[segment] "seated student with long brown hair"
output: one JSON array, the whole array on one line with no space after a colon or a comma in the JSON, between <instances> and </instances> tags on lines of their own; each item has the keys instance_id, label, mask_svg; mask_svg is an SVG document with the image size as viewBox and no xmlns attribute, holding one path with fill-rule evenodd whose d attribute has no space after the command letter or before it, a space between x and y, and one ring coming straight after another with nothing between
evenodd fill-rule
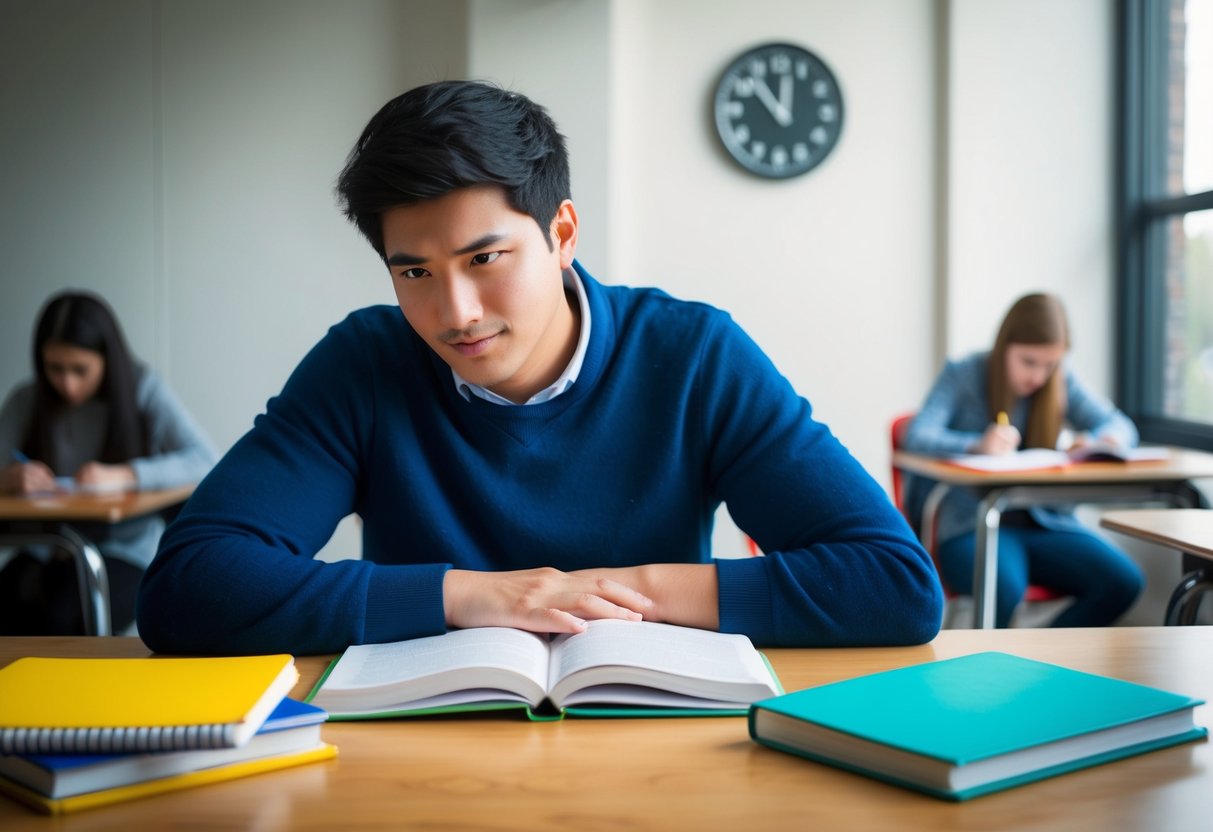
<instances>
[{"instance_id":1,"label":"seated student with long brown hair","mask_svg":"<svg viewBox=\"0 0 1213 832\"><path fill-rule=\"evenodd\" d=\"M968 453L1005 454L1024 448L1057 448L1064 426L1075 432L1074 443L1098 440L1131 448L1139 434L1130 419L1108 401L1086 389L1063 362L1070 345L1070 331L1062 302L1050 294L1030 294L1019 299L1006 314L992 350L947 363L903 438L906 450L940 456ZM1071 509L1035 507L1003 513L999 534L996 623L1006 628L1029 583L1044 585L1073 596L1074 602L1053 620L1051 627L1077 627L1110 625L1132 605L1143 587L1143 575L1130 558L1078 523ZM952 489L942 501L937 516L938 557L944 584L959 592L971 592L976 541L975 526L977 496L967 489ZM920 476L907 480L907 503L913 524L920 524L924 501L934 482Z\"/></svg>"},{"instance_id":2,"label":"seated student with long brown hair","mask_svg":"<svg viewBox=\"0 0 1213 832\"><path fill-rule=\"evenodd\" d=\"M166 488L200 481L218 458L209 440L160 378L131 355L116 317L102 298L90 293L64 292L49 299L38 317L32 349L35 378L14 388L0 410L0 453L8 463L0 467L0 494L27 495L73 488L102 491ZM79 632L83 626L74 564L55 552L24 550L12 557L0 572L0 634L51 634ZM99 548L107 567L113 632L120 633L134 621L134 601L142 575L154 554L165 522L157 515L114 525L76 526Z\"/></svg>"}]
</instances>

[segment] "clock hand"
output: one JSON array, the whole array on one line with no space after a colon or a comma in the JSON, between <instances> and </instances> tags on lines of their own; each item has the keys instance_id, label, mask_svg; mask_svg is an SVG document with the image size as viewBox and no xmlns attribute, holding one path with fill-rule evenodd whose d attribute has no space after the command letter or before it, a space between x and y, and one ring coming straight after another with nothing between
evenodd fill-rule
<instances>
[{"instance_id":1,"label":"clock hand","mask_svg":"<svg viewBox=\"0 0 1213 832\"><path fill-rule=\"evenodd\" d=\"M784 126L790 125L793 119L792 114L793 91L794 85L792 75L789 73L781 76L780 83L780 95L779 102L786 119Z\"/></svg>"},{"instance_id":2,"label":"clock hand","mask_svg":"<svg viewBox=\"0 0 1213 832\"><path fill-rule=\"evenodd\" d=\"M785 127L791 124L791 115L775 97L763 79L755 76L752 80L754 84L754 90L757 96L766 107L778 125Z\"/></svg>"}]
</instances>

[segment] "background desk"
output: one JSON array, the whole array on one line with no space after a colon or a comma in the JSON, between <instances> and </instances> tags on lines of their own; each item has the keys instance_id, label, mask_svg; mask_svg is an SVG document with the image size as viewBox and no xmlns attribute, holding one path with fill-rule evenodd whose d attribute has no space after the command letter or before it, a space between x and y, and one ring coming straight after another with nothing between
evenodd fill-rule
<instances>
[{"instance_id":1,"label":"background desk","mask_svg":"<svg viewBox=\"0 0 1213 832\"><path fill-rule=\"evenodd\" d=\"M1205 742L1166 749L960 804L952 804L757 746L748 738L744 719L573 720L536 724L505 717L467 719L347 722L324 725L323 737L340 748L338 760L180 792L53 820L0 796L0 828L7 831L112 829L269 830L426 829L495 830L765 830L769 829L1012 830L1207 830L1213 783L1213 752ZM1158 686L1213 701L1213 627L1072 630L946 630L930 645L908 648L795 650L766 650L788 691L895 667L993 649ZM0 638L0 666L21 655L147 655L137 639ZM324 658L300 658L299 696L310 688L324 668ZM1209 705L1196 711L1197 723L1210 725Z\"/></svg>"},{"instance_id":2,"label":"background desk","mask_svg":"<svg viewBox=\"0 0 1213 832\"><path fill-rule=\"evenodd\" d=\"M0 497L0 545L14 546L46 544L60 547L71 553L76 561L86 635L109 635L111 630L107 576L103 560L95 546L72 528L71 523L97 522L112 524L144 516L176 506L187 500L195 487L191 485L172 489L111 494L63 494L29 497Z\"/></svg>"},{"instance_id":3,"label":"background desk","mask_svg":"<svg viewBox=\"0 0 1213 832\"><path fill-rule=\"evenodd\" d=\"M1213 510L1205 509L1159 510L1140 509L1109 512L1101 517L1100 525L1111 530L1175 549L1193 557L1192 569L1186 574L1169 601L1166 614L1166 624L1190 624L1194 622L1201 598L1205 592L1213 591Z\"/></svg>"},{"instance_id":4,"label":"background desk","mask_svg":"<svg viewBox=\"0 0 1213 832\"><path fill-rule=\"evenodd\" d=\"M1003 472L982 472L964 469L936 458L900 451L893 453L893 466L907 472L927 477L937 482L924 505L920 534L929 551L934 547L933 533L935 513L944 496L953 486L978 489L983 495L977 508L973 591L975 628L994 627L997 571L998 535L1002 511L1014 508L1071 503L1116 502L1167 502L1180 507L1195 507L1203 504L1201 495L1192 484L1192 480L1213 477L1213 454L1174 448L1168 461L1123 463L1085 463L1058 469Z\"/></svg>"}]
</instances>

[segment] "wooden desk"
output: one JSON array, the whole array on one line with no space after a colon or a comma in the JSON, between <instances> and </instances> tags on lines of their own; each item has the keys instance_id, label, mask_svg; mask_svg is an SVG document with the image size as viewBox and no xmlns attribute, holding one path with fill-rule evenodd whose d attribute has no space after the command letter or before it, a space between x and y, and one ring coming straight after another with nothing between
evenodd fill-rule
<instances>
[{"instance_id":1,"label":"wooden desk","mask_svg":"<svg viewBox=\"0 0 1213 832\"><path fill-rule=\"evenodd\" d=\"M977 509L974 572L974 626L982 629L994 627L997 572L998 532L1003 510L1064 503L1127 502L1167 502L1180 507L1195 507L1204 504L1200 493L1192 486L1192 480L1213 477L1213 454L1174 447L1168 460L1130 463L1099 462L1083 463L1057 469L1004 472L982 472L964 469L939 459L897 450L892 457L894 467L937 481L924 506L921 528L924 545L933 549L934 515L947 492L954 487L976 488L982 495Z\"/></svg>"},{"instance_id":2,"label":"wooden desk","mask_svg":"<svg viewBox=\"0 0 1213 832\"><path fill-rule=\"evenodd\" d=\"M1107 512L1101 519L1101 525L1107 529L1172 548L1207 561L1213 561L1213 509L1154 510L1144 509ZM1197 561L1196 567L1186 574L1169 601L1166 614L1166 624L1190 624L1194 622L1201 597L1205 592L1213 591L1213 566Z\"/></svg>"},{"instance_id":3,"label":"wooden desk","mask_svg":"<svg viewBox=\"0 0 1213 832\"><path fill-rule=\"evenodd\" d=\"M766 830L770 829L1011 830L1192 830L1209 828L1208 796L1213 785L1213 750L1204 742L1161 750L956 805L758 746L749 740L744 719L568 720L555 724L500 717L348 722L325 724L322 735L341 751L334 761L189 790L54 819L41 816L6 798L0 798L0 828L10 832L114 829L279 830L415 829L504 830ZM932 644L913 648L766 650L788 691L895 667L993 649L1213 699L1213 627L1055 630L955 630L942 632ZM22 655L148 655L137 639L0 638L0 666ZM300 658L302 676L295 695L311 689L326 659ZM1196 709L1197 724L1210 725L1209 705Z\"/></svg>"},{"instance_id":4,"label":"wooden desk","mask_svg":"<svg viewBox=\"0 0 1213 832\"><path fill-rule=\"evenodd\" d=\"M86 633L92 635L110 635L110 621L108 583L104 562L96 546L78 533L70 524L87 522L113 524L151 514L183 503L195 488L190 485L171 489L125 492L113 494L58 494L27 497L0 496L0 545L49 545L61 547L71 553L76 561Z\"/></svg>"}]
</instances>

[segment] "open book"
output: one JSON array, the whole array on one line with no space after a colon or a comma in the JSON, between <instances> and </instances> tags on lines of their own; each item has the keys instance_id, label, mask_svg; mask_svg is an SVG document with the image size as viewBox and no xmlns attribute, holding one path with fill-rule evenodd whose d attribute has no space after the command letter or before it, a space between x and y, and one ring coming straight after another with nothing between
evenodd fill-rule
<instances>
[{"instance_id":1,"label":"open book","mask_svg":"<svg viewBox=\"0 0 1213 832\"><path fill-rule=\"evenodd\" d=\"M1085 462L1136 462L1163 461L1169 459L1169 450L1164 447L1146 447L1128 448L1102 443L1091 443L1071 448L1067 451L1036 448L1021 450L1013 453L997 455L962 455L949 458L947 462L962 468L987 472L1024 471L1058 468Z\"/></svg>"},{"instance_id":2,"label":"open book","mask_svg":"<svg viewBox=\"0 0 1213 832\"><path fill-rule=\"evenodd\" d=\"M401 642L351 646L333 663L307 700L329 712L331 719L355 719L525 707L532 719L556 718L564 714L590 716L744 715L750 703L783 692L775 674L746 637L655 623L596 620L581 634L551 636L508 628L475 628Z\"/></svg>"}]
</instances>

